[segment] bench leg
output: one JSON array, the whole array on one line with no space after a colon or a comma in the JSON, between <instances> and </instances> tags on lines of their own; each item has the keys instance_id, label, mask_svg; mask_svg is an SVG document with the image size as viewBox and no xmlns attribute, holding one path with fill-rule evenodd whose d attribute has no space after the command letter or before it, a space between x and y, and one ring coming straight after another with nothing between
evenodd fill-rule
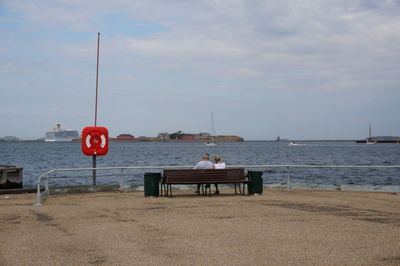
<instances>
[{"instance_id":1,"label":"bench leg","mask_svg":"<svg viewBox=\"0 0 400 266\"><path fill-rule=\"evenodd\" d=\"M169 184L169 196L167 192L167 198L168 196L172 198L172 184ZM168 189L168 184L167 187Z\"/></svg>"},{"instance_id":2,"label":"bench leg","mask_svg":"<svg viewBox=\"0 0 400 266\"><path fill-rule=\"evenodd\" d=\"M210 197L211 195L211 184L203 184L201 185L202 189L202 195L205 196L207 195L207 189Z\"/></svg>"},{"instance_id":3,"label":"bench leg","mask_svg":"<svg viewBox=\"0 0 400 266\"><path fill-rule=\"evenodd\" d=\"M234 183L235 187L235 195L239 194L238 193L237 192L237 185L238 187L239 193L240 195L242 193L241 184L242 183Z\"/></svg>"},{"instance_id":4,"label":"bench leg","mask_svg":"<svg viewBox=\"0 0 400 266\"><path fill-rule=\"evenodd\" d=\"M166 188L165 195L167 198L169 195L169 184L166 184Z\"/></svg>"}]
</instances>

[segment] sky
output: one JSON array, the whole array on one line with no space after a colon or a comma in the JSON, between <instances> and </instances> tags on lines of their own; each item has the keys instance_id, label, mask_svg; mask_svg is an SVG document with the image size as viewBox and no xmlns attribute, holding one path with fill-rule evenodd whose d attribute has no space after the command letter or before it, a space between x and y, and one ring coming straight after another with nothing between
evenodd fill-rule
<instances>
[{"instance_id":1,"label":"sky","mask_svg":"<svg viewBox=\"0 0 400 266\"><path fill-rule=\"evenodd\" d=\"M107 127L111 136L127 133L137 136L155 136L161 132L174 132L180 130L190 133L211 132L211 112L213 112L217 135L239 135L248 140L266 140L278 137L292 139L360 139L368 137L368 124L372 125L373 135L400 135L399 111L400 85L400 0L323 0L284 0L280 1L238 0L202 0L194 1L172 0L100 0L92 1L70 0L0 0L0 136L16 136L23 139L41 138L59 122L62 127L79 130L94 125L97 33L101 32L100 39L99 84L97 125Z\"/></svg>"}]
</instances>

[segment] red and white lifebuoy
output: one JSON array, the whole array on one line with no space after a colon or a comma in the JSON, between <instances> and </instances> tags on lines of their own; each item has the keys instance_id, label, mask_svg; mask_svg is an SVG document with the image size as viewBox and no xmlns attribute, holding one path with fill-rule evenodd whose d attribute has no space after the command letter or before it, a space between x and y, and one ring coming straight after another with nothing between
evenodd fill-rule
<instances>
[{"instance_id":1,"label":"red and white lifebuoy","mask_svg":"<svg viewBox=\"0 0 400 266\"><path fill-rule=\"evenodd\" d=\"M82 150L84 154L89 155L105 155L108 151L108 130L104 127L87 127L83 129L82 134Z\"/></svg>"}]
</instances>

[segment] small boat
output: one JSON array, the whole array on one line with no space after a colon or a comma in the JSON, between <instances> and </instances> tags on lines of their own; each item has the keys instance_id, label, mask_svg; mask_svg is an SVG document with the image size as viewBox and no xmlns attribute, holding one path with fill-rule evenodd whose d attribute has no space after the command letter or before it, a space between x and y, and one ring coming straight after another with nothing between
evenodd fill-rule
<instances>
[{"instance_id":1,"label":"small boat","mask_svg":"<svg viewBox=\"0 0 400 266\"><path fill-rule=\"evenodd\" d=\"M211 147L216 146L216 143L214 141L215 132L215 128L214 121L213 112L211 112L211 121L212 127L211 140L210 142L206 142L205 145Z\"/></svg>"},{"instance_id":2,"label":"small boat","mask_svg":"<svg viewBox=\"0 0 400 266\"><path fill-rule=\"evenodd\" d=\"M207 141L206 146L216 146L216 143L214 142L208 142Z\"/></svg>"},{"instance_id":3,"label":"small boat","mask_svg":"<svg viewBox=\"0 0 400 266\"><path fill-rule=\"evenodd\" d=\"M291 141L291 143L290 141L288 145L291 146L304 146L308 144L300 144L294 141Z\"/></svg>"}]
</instances>

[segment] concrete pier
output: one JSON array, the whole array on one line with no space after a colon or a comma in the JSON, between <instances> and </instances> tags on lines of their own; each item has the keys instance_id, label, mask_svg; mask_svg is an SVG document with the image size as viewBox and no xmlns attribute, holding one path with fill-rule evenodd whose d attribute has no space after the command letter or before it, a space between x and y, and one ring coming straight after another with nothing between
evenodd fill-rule
<instances>
[{"instance_id":1,"label":"concrete pier","mask_svg":"<svg viewBox=\"0 0 400 266\"><path fill-rule=\"evenodd\" d=\"M23 168L15 165L0 165L0 189L5 189L22 188L23 184Z\"/></svg>"},{"instance_id":2,"label":"concrete pier","mask_svg":"<svg viewBox=\"0 0 400 266\"><path fill-rule=\"evenodd\" d=\"M0 194L0 265L225 265L229 264L238 265L400 265L400 195L396 193L298 190L290 192L279 189L266 189L261 196L234 196L232 190L223 190L220 196L205 197L192 195L193 191L181 190L174 192L174 198L144 198L143 192L103 192L59 195L48 198L44 206L34 208L35 194Z\"/></svg>"}]
</instances>

